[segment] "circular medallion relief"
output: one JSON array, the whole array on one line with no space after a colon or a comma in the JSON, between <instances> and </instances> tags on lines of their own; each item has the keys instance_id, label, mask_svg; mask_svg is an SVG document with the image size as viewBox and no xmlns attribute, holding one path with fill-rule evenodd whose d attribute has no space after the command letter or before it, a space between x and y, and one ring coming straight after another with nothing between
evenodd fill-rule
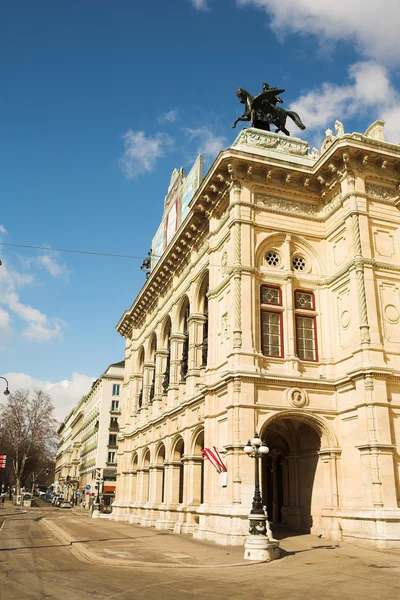
<instances>
[{"instance_id":1,"label":"circular medallion relief","mask_svg":"<svg viewBox=\"0 0 400 600\"><path fill-rule=\"evenodd\" d=\"M396 323L398 322L400 318L400 314L398 309L397 308L397 307L392 304L389 304L385 307L384 312L385 316L388 321L392 323Z\"/></svg>"},{"instance_id":2,"label":"circular medallion relief","mask_svg":"<svg viewBox=\"0 0 400 600\"><path fill-rule=\"evenodd\" d=\"M302 408L307 404L308 400L307 394L304 389L296 388L291 388L286 392L288 403L295 408Z\"/></svg>"},{"instance_id":3,"label":"circular medallion relief","mask_svg":"<svg viewBox=\"0 0 400 600\"><path fill-rule=\"evenodd\" d=\"M350 313L348 310L344 310L342 313L340 318L342 327L345 329L349 326L351 317L350 318Z\"/></svg>"}]
</instances>

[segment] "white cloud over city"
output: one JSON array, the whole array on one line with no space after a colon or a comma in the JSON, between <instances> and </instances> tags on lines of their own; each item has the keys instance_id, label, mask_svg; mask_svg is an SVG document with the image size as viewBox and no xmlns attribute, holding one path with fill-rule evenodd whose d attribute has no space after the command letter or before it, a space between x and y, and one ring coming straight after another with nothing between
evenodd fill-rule
<instances>
[{"instance_id":1,"label":"white cloud over city","mask_svg":"<svg viewBox=\"0 0 400 600\"><path fill-rule=\"evenodd\" d=\"M387 68L373 61L362 61L351 65L348 69L348 83L341 86L326 82L301 96L290 107L297 111L307 126L307 133L311 130L318 130L329 125L332 127L336 118L343 120L354 117L358 113L369 113L371 121L379 118L386 121L385 136L388 141L396 143L400 140L400 96L391 83Z\"/></svg>"},{"instance_id":2,"label":"white cloud over city","mask_svg":"<svg viewBox=\"0 0 400 600\"><path fill-rule=\"evenodd\" d=\"M271 19L270 27L280 36L290 33L305 35L316 35L319 39L327 44L338 41L347 41L356 46L361 55L392 65L399 64L400 56L398 52L398 25L400 18L400 2L396 0L381 0L377 2L365 2L365 0L317 0L234 0L239 7L252 6L265 11Z\"/></svg>"},{"instance_id":3,"label":"white cloud over city","mask_svg":"<svg viewBox=\"0 0 400 600\"><path fill-rule=\"evenodd\" d=\"M56 339L61 339L65 323L62 319L54 316L47 316L38 308L33 306L28 302L22 299L21 295L27 296L27 288L37 282L36 269L44 269L53 277L58 278L65 275L67 271L65 265L58 262L56 257L51 257L46 252L35 257L27 259L21 259L24 271L19 271L10 259L3 259L0 268L0 349L4 349L17 330L22 337L30 341L47 342ZM0 225L1 240L7 235L6 229ZM25 271L30 268L30 272Z\"/></svg>"},{"instance_id":4,"label":"white cloud over city","mask_svg":"<svg viewBox=\"0 0 400 600\"><path fill-rule=\"evenodd\" d=\"M173 145L173 141L171 137L164 132L158 132L153 135L149 135L142 131L134 131L130 129L123 136L125 148L124 154L120 159L120 164L125 176L129 179L135 179L140 175L151 172L155 167L158 160L165 155L166 150Z\"/></svg>"},{"instance_id":5,"label":"white cloud over city","mask_svg":"<svg viewBox=\"0 0 400 600\"><path fill-rule=\"evenodd\" d=\"M215 159L219 152L225 147L227 142L225 137L220 135L216 135L210 126L205 125L197 128L187 128L184 130L190 142L194 142L196 146L196 154L200 154L207 159Z\"/></svg>"},{"instance_id":6,"label":"white cloud over city","mask_svg":"<svg viewBox=\"0 0 400 600\"><path fill-rule=\"evenodd\" d=\"M18 389L37 390L42 390L49 394L55 407L55 416L59 421L63 420L78 402L82 396L87 394L90 391L94 378L78 373L73 373L70 379L55 382L36 379L25 373L17 373L9 372L4 375L9 383L9 389L12 392Z\"/></svg>"}]
</instances>

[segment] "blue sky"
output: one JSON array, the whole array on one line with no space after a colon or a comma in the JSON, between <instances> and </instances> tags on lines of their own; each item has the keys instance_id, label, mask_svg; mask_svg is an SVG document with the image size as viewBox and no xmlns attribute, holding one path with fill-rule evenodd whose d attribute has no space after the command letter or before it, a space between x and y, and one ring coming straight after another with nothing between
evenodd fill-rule
<instances>
[{"instance_id":1,"label":"blue sky","mask_svg":"<svg viewBox=\"0 0 400 600\"><path fill-rule=\"evenodd\" d=\"M396 0L381 0L380 4L343 0L149 0L145 3L132 0L64 2L17 0L2 7L1 80L0 191L1 195L0 240L4 243L76 249L145 257L162 216L163 202L173 167L189 169L199 151L204 154L206 170L220 149L230 146L240 129L232 130L232 121L243 112L234 92L239 85L256 94L263 81L284 89L285 106L296 107L308 129L301 134L292 124L291 132L319 146L326 130L339 117L347 131L364 131L375 118L386 118L386 139L396 143L400 140L398 29L400 3ZM140 259L124 259L0 246L0 373L8 376L13 387L40 386L50 391L58 408L58 416L63 417L109 363L123 359L123 342L114 327L144 283Z\"/></svg>"}]
</instances>

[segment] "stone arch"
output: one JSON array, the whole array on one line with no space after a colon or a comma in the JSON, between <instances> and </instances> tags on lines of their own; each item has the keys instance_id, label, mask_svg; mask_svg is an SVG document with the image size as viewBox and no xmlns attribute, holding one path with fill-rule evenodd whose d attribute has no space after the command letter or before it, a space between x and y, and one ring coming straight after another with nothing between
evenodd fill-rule
<instances>
[{"instance_id":1,"label":"stone arch","mask_svg":"<svg viewBox=\"0 0 400 600\"><path fill-rule=\"evenodd\" d=\"M192 432L190 442L192 477L191 504L196 505L200 505L204 503L204 491L205 487L204 482L204 458L202 451L204 448L204 426L198 425Z\"/></svg>"},{"instance_id":2,"label":"stone arch","mask_svg":"<svg viewBox=\"0 0 400 600\"><path fill-rule=\"evenodd\" d=\"M164 503L165 499L165 477L166 469L165 471L166 449L164 442L159 442L155 448L154 457L154 479L155 477L154 486L154 501L158 504Z\"/></svg>"},{"instance_id":3,"label":"stone arch","mask_svg":"<svg viewBox=\"0 0 400 600\"><path fill-rule=\"evenodd\" d=\"M183 331L185 318L185 314L188 307L190 314L190 301L189 296L185 294L180 300L177 309L177 320L176 324L177 328L176 330L180 332Z\"/></svg>"},{"instance_id":4,"label":"stone arch","mask_svg":"<svg viewBox=\"0 0 400 600\"><path fill-rule=\"evenodd\" d=\"M170 332L172 328L172 321L170 315L167 315L164 320L161 327L160 338L160 343L161 347L166 348L168 347Z\"/></svg>"},{"instance_id":5,"label":"stone arch","mask_svg":"<svg viewBox=\"0 0 400 600\"><path fill-rule=\"evenodd\" d=\"M190 454L199 454L204 447L204 426L199 424L191 433L189 446L190 450Z\"/></svg>"},{"instance_id":6,"label":"stone arch","mask_svg":"<svg viewBox=\"0 0 400 600\"><path fill-rule=\"evenodd\" d=\"M209 285L209 272L206 268L201 274L198 279L198 281L195 290L194 297L193 310L194 312L203 313L204 311L204 299L207 289Z\"/></svg>"},{"instance_id":7,"label":"stone arch","mask_svg":"<svg viewBox=\"0 0 400 600\"><path fill-rule=\"evenodd\" d=\"M318 253L312 245L302 237L291 233L290 247L291 245L291 253L293 253L294 246L295 247L305 252L315 265L316 267L317 274L321 276L324 272L323 264ZM264 255L269 248L275 244L283 244L286 238L286 234L278 233L272 233L265 238L264 238L256 250L255 255L255 264L259 269L263 264Z\"/></svg>"},{"instance_id":8,"label":"stone arch","mask_svg":"<svg viewBox=\"0 0 400 600\"><path fill-rule=\"evenodd\" d=\"M178 434L172 439L170 449L170 460L173 460L172 461L181 456L181 447L182 445L184 450L184 441L183 437L179 434Z\"/></svg>"},{"instance_id":9,"label":"stone arch","mask_svg":"<svg viewBox=\"0 0 400 600\"><path fill-rule=\"evenodd\" d=\"M142 451L142 457L140 465L142 469L145 468L149 468L151 460L151 456L150 449L149 447L145 447Z\"/></svg>"},{"instance_id":10,"label":"stone arch","mask_svg":"<svg viewBox=\"0 0 400 600\"><path fill-rule=\"evenodd\" d=\"M136 372L138 373L142 373L145 360L145 350L143 345L138 348L137 352L136 363Z\"/></svg>"},{"instance_id":11,"label":"stone arch","mask_svg":"<svg viewBox=\"0 0 400 600\"><path fill-rule=\"evenodd\" d=\"M338 449L339 447L337 436L333 429L323 417L311 413L307 411L295 410L285 410L274 414L267 418L262 425L260 431L260 435L263 435L270 424L281 419L293 419L308 424L320 435L321 441L321 449Z\"/></svg>"},{"instance_id":12,"label":"stone arch","mask_svg":"<svg viewBox=\"0 0 400 600\"><path fill-rule=\"evenodd\" d=\"M259 268L263 266L263 262L264 256L267 250L272 246L280 244L281 246L285 240L286 234L280 233L271 233L264 238L256 250L255 255L255 266Z\"/></svg>"},{"instance_id":13,"label":"stone arch","mask_svg":"<svg viewBox=\"0 0 400 600\"><path fill-rule=\"evenodd\" d=\"M132 456L132 469L133 471L137 471L138 469L139 461L139 457L137 452L134 452Z\"/></svg>"},{"instance_id":14,"label":"stone arch","mask_svg":"<svg viewBox=\"0 0 400 600\"><path fill-rule=\"evenodd\" d=\"M185 477L184 476L184 461L185 445L183 437L181 435L177 435L171 445L171 454L172 476L173 485L172 486L172 499L173 503L183 504L184 500Z\"/></svg>"},{"instance_id":15,"label":"stone arch","mask_svg":"<svg viewBox=\"0 0 400 600\"><path fill-rule=\"evenodd\" d=\"M338 476L336 466L336 460L340 454L336 434L331 426L323 417L304 410L289 409L279 411L266 419L260 428L260 437L270 450L268 454L262 457L262 494L270 519L275 523L281 523L294 530L310 533L321 533L324 528L324 518L323 509L327 506L338 507Z\"/></svg>"},{"instance_id":16,"label":"stone arch","mask_svg":"<svg viewBox=\"0 0 400 600\"><path fill-rule=\"evenodd\" d=\"M153 332L150 337L148 342L147 353L146 361L154 362L154 359L155 353L157 349L157 336L156 332Z\"/></svg>"}]
</instances>

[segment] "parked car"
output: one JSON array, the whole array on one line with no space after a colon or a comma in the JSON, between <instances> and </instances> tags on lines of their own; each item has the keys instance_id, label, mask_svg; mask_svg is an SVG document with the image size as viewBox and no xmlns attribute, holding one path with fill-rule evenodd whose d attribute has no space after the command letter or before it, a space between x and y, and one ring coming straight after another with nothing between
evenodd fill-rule
<instances>
[{"instance_id":1,"label":"parked car","mask_svg":"<svg viewBox=\"0 0 400 600\"><path fill-rule=\"evenodd\" d=\"M54 505L55 505L57 500L59 496L56 495L55 494L51 500L51 504Z\"/></svg>"},{"instance_id":2,"label":"parked car","mask_svg":"<svg viewBox=\"0 0 400 600\"><path fill-rule=\"evenodd\" d=\"M55 504L56 507L60 507L63 502L64 502L64 498L60 496L58 497L57 498Z\"/></svg>"}]
</instances>

